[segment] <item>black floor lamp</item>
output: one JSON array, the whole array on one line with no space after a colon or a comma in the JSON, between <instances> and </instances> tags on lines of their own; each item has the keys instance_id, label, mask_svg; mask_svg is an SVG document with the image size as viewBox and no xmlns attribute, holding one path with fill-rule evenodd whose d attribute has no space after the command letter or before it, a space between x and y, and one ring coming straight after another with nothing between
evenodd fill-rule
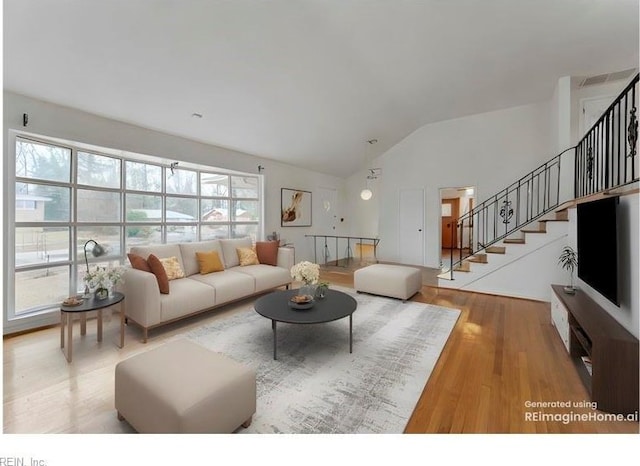
<instances>
[{"instance_id":1,"label":"black floor lamp","mask_svg":"<svg viewBox=\"0 0 640 466\"><path fill-rule=\"evenodd\" d=\"M84 245L84 254L85 262L87 270L87 275L89 272L89 267L87 255L87 246L91 243L95 244L94 245L91 251L92 257L99 257L105 254L106 252L105 248L94 240L90 238ZM88 283L84 289L85 295L89 295Z\"/></svg>"}]
</instances>

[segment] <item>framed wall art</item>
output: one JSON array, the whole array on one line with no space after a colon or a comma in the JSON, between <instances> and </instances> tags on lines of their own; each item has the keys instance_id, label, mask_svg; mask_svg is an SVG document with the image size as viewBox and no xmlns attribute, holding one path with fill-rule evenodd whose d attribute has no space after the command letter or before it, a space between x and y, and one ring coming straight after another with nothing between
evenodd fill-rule
<instances>
[{"instance_id":1,"label":"framed wall art","mask_svg":"<svg viewBox=\"0 0 640 466\"><path fill-rule=\"evenodd\" d=\"M308 226L312 226L312 193L308 191L299 190L287 188L281 188L281 227Z\"/></svg>"}]
</instances>

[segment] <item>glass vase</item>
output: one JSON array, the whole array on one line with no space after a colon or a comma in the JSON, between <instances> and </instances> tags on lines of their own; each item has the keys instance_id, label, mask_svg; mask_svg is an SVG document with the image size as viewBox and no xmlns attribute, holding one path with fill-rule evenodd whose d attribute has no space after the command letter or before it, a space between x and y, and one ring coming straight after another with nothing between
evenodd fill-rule
<instances>
[{"instance_id":1,"label":"glass vase","mask_svg":"<svg viewBox=\"0 0 640 466\"><path fill-rule=\"evenodd\" d=\"M298 295L305 295L310 296L313 298L315 295L316 289L316 285L310 284L303 284L298 290Z\"/></svg>"},{"instance_id":2,"label":"glass vase","mask_svg":"<svg viewBox=\"0 0 640 466\"><path fill-rule=\"evenodd\" d=\"M103 300L108 298L109 296L109 290L106 288L97 288L94 294L96 300Z\"/></svg>"}]
</instances>

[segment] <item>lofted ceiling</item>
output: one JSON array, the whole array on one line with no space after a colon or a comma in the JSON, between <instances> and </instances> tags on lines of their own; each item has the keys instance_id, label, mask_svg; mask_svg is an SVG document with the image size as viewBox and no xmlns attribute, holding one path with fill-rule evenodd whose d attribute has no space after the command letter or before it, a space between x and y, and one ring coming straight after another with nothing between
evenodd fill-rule
<instances>
[{"instance_id":1,"label":"lofted ceiling","mask_svg":"<svg viewBox=\"0 0 640 466\"><path fill-rule=\"evenodd\" d=\"M7 90L160 131L343 177L363 168L368 158L381 154L424 124L487 111L551 99L557 79L563 76L587 76L638 67L638 0L126 0L4 0L4 86ZM365 141L376 138L380 142L372 147Z\"/></svg>"}]
</instances>

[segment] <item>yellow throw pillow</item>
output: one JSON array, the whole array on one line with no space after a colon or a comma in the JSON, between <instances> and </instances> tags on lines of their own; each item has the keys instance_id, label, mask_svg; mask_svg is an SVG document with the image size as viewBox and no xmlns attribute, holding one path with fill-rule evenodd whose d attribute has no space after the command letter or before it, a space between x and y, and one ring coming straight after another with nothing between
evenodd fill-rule
<instances>
[{"instance_id":1,"label":"yellow throw pillow","mask_svg":"<svg viewBox=\"0 0 640 466\"><path fill-rule=\"evenodd\" d=\"M236 248L238 256L240 262L240 266L256 265L260 263L257 257L255 250L252 248Z\"/></svg>"},{"instance_id":2,"label":"yellow throw pillow","mask_svg":"<svg viewBox=\"0 0 640 466\"><path fill-rule=\"evenodd\" d=\"M183 271L177 258L178 257L173 256L173 257L159 259L163 266L167 274L168 281L185 277L184 271Z\"/></svg>"},{"instance_id":3,"label":"yellow throw pillow","mask_svg":"<svg viewBox=\"0 0 640 466\"><path fill-rule=\"evenodd\" d=\"M196 255L200 270L200 274L206 274L214 272L223 271L224 267L217 251L212 251L208 252L196 252Z\"/></svg>"}]
</instances>

